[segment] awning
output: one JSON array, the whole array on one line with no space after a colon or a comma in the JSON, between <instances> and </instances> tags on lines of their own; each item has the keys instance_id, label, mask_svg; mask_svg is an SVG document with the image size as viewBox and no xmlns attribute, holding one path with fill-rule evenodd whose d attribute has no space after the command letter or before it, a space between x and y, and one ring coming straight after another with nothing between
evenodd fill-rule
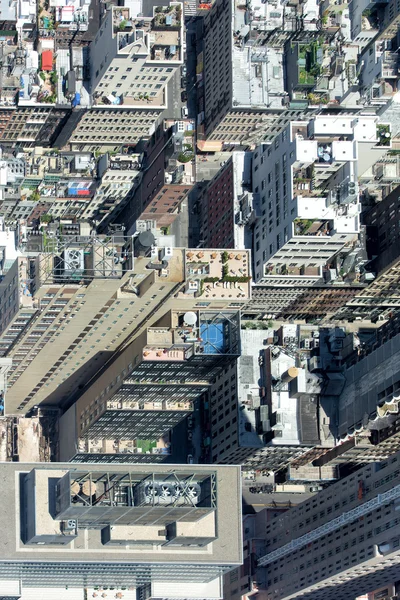
<instances>
[{"instance_id":1,"label":"awning","mask_svg":"<svg viewBox=\"0 0 400 600\"><path fill-rule=\"evenodd\" d=\"M200 151L205 152L220 152L222 149L222 142L216 141L198 141L197 143L197 147Z\"/></svg>"},{"instance_id":2,"label":"awning","mask_svg":"<svg viewBox=\"0 0 400 600\"><path fill-rule=\"evenodd\" d=\"M42 54L42 70L45 71L52 71L53 69L53 52L50 50L44 50Z\"/></svg>"}]
</instances>

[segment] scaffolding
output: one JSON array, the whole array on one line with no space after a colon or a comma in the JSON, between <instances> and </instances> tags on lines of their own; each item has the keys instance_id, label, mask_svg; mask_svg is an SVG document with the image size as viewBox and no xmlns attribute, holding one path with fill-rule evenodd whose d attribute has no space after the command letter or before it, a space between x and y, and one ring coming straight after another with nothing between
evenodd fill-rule
<instances>
[{"instance_id":1,"label":"scaffolding","mask_svg":"<svg viewBox=\"0 0 400 600\"><path fill-rule=\"evenodd\" d=\"M257 565L264 567L272 563L278 559L295 551L348 524L372 512L379 507L399 498L400 498L400 484L383 493L355 508L341 515L310 532L292 541L260 558Z\"/></svg>"},{"instance_id":2,"label":"scaffolding","mask_svg":"<svg viewBox=\"0 0 400 600\"><path fill-rule=\"evenodd\" d=\"M134 260L133 245L133 237L119 234L103 236L99 235L84 236L55 234L45 236L43 241L44 251L38 255L35 270L36 280L40 285L54 283L86 283L97 278L121 278L126 271L133 269Z\"/></svg>"}]
</instances>

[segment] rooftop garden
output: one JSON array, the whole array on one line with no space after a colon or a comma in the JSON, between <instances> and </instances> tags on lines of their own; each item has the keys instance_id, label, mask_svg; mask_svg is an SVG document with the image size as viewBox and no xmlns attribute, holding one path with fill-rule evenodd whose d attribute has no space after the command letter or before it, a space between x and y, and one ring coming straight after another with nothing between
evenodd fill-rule
<instances>
[{"instance_id":1,"label":"rooftop garden","mask_svg":"<svg viewBox=\"0 0 400 600\"><path fill-rule=\"evenodd\" d=\"M311 42L313 43L299 45L298 50L298 81L299 85L307 85L314 86L316 79L321 73L321 66L320 61L318 58L318 50L322 48L317 42Z\"/></svg>"},{"instance_id":2,"label":"rooftop garden","mask_svg":"<svg viewBox=\"0 0 400 600\"><path fill-rule=\"evenodd\" d=\"M151 453L152 449L157 447L157 442L152 440L137 439L136 442L136 446L141 449L143 453Z\"/></svg>"},{"instance_id":3,"label":"rooftop garden","mask_svg":"<svg viewBox=\"0 0 400 600\"><path fill-rule=\"evenodd\" d=\"M178 27L181 25L182 11L180 3L179 5L165 6L167 7L159 6L156 7L154 13L154 23L156 27Z\"/></svg>"},{"instance_id":4,"label":"rooftop garden","mask_svg":"<svg viewBox=\"0 0 400 600\"><path fill-rule=\"evenodd\" d=\"M325 235L329 235L329 230L328 221L322 221L318 219L303 219L299 218L294 220L294 231L295 235L302 235L300 236L309 235L318 236Z\"/></svg>"},{"instance_id":5,"label":"rooftop garden","mask_svg":"<svg viewBox=\"0 0 400 600\"><path fill-rule=\"evenodd\" d=\"M390 126L387 124L378 124L377 127L377 137L378 141L377 146L390 146L391 142L391 137Z\"/></svg>"}]
</instances>

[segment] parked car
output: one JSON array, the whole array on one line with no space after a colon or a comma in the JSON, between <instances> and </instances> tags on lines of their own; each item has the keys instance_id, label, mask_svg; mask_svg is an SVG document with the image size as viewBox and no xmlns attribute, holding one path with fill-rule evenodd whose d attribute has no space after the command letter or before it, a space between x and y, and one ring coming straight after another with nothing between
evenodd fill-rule
<instances>
[{"instance_id":1,"label":"parked car","mask_svg":"<svg viewBox=\"0 0 400 600\"><path fill-rule=\"evenodd\" d=\"M187 84L187 79L186 77L182 77L181 80L181 87L182 89L186 88Z\"/></svg>"},{"instance_id":2,"label":"parked car","mask_svg":"<svg viewBox=\"0 0 400 600\"><path fill-rule=\"evenodd\" d=\"M189 454L187 457L187 463L189 464L193 464L194 460L193 455Z\"/></svg>"},{"instance_id":3,"label":"parked car","mask_svg":"<svg viewBox=\"0 0 400 600\"><path fill-rule=\"evenodd\" d=\"M187 100L187 93L186 91L182 91L181 94L181 98L182 102L186 102Z\"/></svg>"},{"instance_id":4,"label":"parked car","mask_svg":"<svg viewBox=\"0 0 400 600\"><path fill-rule=\"evenodd\" d=\"M187 118L188 116L188 111L187 107L182 107L182 118Z\"/></svg>"},{"instance_id":5,"label":"parked car","mask_svg":"<svg viewBox=\"0 0 400 600\"><path fill-rule=\"evenodd\" d=\"M186 76L187 72L187 70L186 65L183 65L181 70L182 74L182 76Z\"/></svg>"}]
</instances>

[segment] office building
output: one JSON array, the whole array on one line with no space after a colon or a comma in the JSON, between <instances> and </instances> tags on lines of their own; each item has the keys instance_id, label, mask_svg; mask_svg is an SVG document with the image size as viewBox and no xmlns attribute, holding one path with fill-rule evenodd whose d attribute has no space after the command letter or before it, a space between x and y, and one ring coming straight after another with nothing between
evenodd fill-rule
<instances>
[{"instance_id":1,"label":"office building","mask_svg":"<svg viewBox=\"0 0 400 600\"><path fill-rule=\"evenodd\" d=\"M0 285L3 278L7 272L13 265L19 253L17 245L16 233L7 226L3 217L0 217Z\"/></svg>"},{"instance_id":2,"label":"office building","mask_svg":"<svg viewBox=\"0 0 400 600\"><path fill-rule=\"evenodd\" d=\"M325 413L319 401L321 381L317 375L297 366L296 354L282 347L265 345L267 331L243 329L241 333L241 357L218 377L211 393L211 461L221 464L240 463L248 469L265 469L274 471L282 469L294 460L298 460L303 456L309 456L314 448L330 449L334 444L334 439L324 421Z\"/></svg>"},{"instance_id":3,"label":"office building","mask_svg":"<svg viewBox=\"0 0 400 600\"><path fill-rule=\"evenodd\" d=\"M253 169L253 193L259 195L259 210L254 232L253 253L253 268L255 281L261 283L293 281L300 280L311 285L321 281L326 270L326 277L338 279L351 269L344 258L353 251L354 262L356 258L360 228L359 217L358 174L368 169L380 155L387 151L386 136L382 142L379 118L372 116L332 116L318 115L308 121L292 122L281 134L276 136L273 145L258 147L254 154Z\"/></svg>"},{"instance_id":4,"label":"office building","mask_svg":"<svg viewBox=\"0 0 400 600\"><path fill-rule=\"evenodd\" d=\"M252 297L241 312L246 318L257 319L292 319L308 321L332 316L359 292L365 286L361 284L326 285L301 285L301 281L297 280L295 285L290 280L286 283L281 279L278 285L271 280L268 284L256 285L252 287Z\"/></svg>"},{"instance_id":5,"label":"office building","mask_svg":"<svg viewBox=\"0 0 400 600\"><path fill-rule=\"evenodd\" d=\"M158 109L139 107L132 110L125 107L117 107L109 108L97 106L89 110L80 112L80 119L69 133L68 141L71 150L76 151L104 152L108 151L119 152L123 146L135 147L140 140L148 140L155 131L157 123L162 111Z\"/></svg>"},{"instance_id":6,"label":"office building","mask_svg":"<svg viewBox=\"0 0 400 600\"><path fill-rule=\"evenodd\" d=\"M335 319L342 320L353 320L357 318L369 320L375 323L379 320L383 321L390 318L400 306L400 259L395 260L375 278L373 273L365 273L364 278L370 284L360 291L354 296L341 308L335 313ZM389 249L382 254L382 261L391 254L393 250ZM379 265L379 258L375 264Z\"/></svg>"},{"instance_id":7,"label":"office building","mask_svg":"<svg viewBox=\"0 0 400 600\"><path fill-rule=\"evenodd\" d=\"M400 488L397 484L400 455L396 454L383 463L372 463L329 487L268 523L265 530L265 554L259 553L257 559L258 568L265 567L266 583L263 595L267 600L298 598L309 600L348 600L397 580L400 560L400 526L398 511Z\"/></svg>"},{"instance_id":8,"label":"office building","mask_svg":"<svg viewBox=\"0 0 400 600\"><path fill-rule=\"evenodd\" d=\"M335 398L336 416L331 421L332 432L337 440L335 448L323 454L317 464L338 464L346 462L362 463L386 459L392 454L400 449L400 429L399 406L400 374L397 364L400 350L400 341L398 317L394 323L389 322L378 329L376 335L372 335L369 345L360 345L343 361L346 366L331 376L327 374L328 380L323 392L322 403L326 403Z\"/></svg>"},{"instance_id":9,"label":"office building","mask_svg":"<svg viewBox=\"0 0 400 600\"><path fill-rule=\"evenodd\" d=\"M183 63L183 22L182 3L172 2L165 5L156 6L146 0L142 0L134 10L133 5L122 7L110 7L96 36L90 50L91 66L91 90L96 104L110 104L133 108L166 108L166 86L176 71Z\"/></svg>"},{"instance_id":10,"label":"office building","mask_svg":"<svg viewBox=\"0 0 400 600\"><path fill-rule=\"evenodd\" d=\"M0 468L4 484L3 497L0 580L19 581L22 587L85 588L113 587L135 589L139 596L149 584L169 583L172 587L186 583L200 586L211 582L242 562L240 476L239 467L209 467L197 465L195 470L185 465L128 468L124 466L90 465L1 463Z\"/></svg>"},{"instance_id":11,"label":"office building","mask_svg":"<svg viewBox=\"0 0 400 600\"><path fill-rule=\"evenodd\" d=\"M76 402L62 417L60 423L60 450L62 459L85 461L117 460L131 462L143 459L137 449L148 444L134 443L134 440L148 440L153 442L150 454L162 459L162 453L154 443L193 411L195 401L206 395L214 378L239 357L240 332L239 315L237 311L211 311L197 310L186 312L173 310L163 316L158 325L149 328L127 347L126 352L116 359L113 364L90 385ZM125 442L125 449L114 443L116 438ZM108 454L118 454L119 458L110 458ZM91 448L93 456L87 456Z\"/></svg>"},{"instance_id":12,"label":"office building","mask_svg":"<svg viewBox=\"0 0 400 600\"><path fill-rule=\"evenodd\" d=\"M284 104L290 100L284 89L283 58L283 48L265 45L269 34L265 31L266 11L271 7L267 5L253 6L251 12L247 7L228 0L217 0L204 16L203 32L204 46L197 58L198 71L202 72L198 133L199 148L220 149L223 143L227 146L269 141L291 121L301 118L302 111L289 108Z\"/></svg>"},{"instance_id":13,"label":"office building","mask_svg":"<svg viewBox=\"0 0 400 600\"><path fill-rule=\"evenodd\" d=\"M273 508L264 508L258 512L243 515L243 564L240 568L234 569L224 576L224 600L239 600L248 597L263 597L262 594L266 587L266 568L257 568L257 562L254 558L261 555L265 552L265 532L267 527L271 520L284 512L288 508L280 508L277 506Z\"/></svg>"},{"instance_id":14,"label":"office building","mask_svg":"<svg viewBox=\"0 0 400 600\"><path fill-rule=\"evenodd\" d=\"M209 250L194 251L168 248L154 249L151 257L141 256L134 259L132 239L120 235L90 237L90 231L82 230L80 235L58 236L58 231L54 231L54 238L46 238L48 252L18 257L0 284L2 312L0 347L2 355L13 358L13 366L10 374L6 411L10 414L25 414L36 405L43 403L64 406L83 391L84 387L109 360L116 350L124 362L115 376L120 375L132 360L125 345L139 336L148 327L158 326L160 320L172 309L184 313L205 308L218 318L219 311L227 309L235 312L250 297L249 253L245 251L225 256L224 252ZM143 247L149 253L154 241L154 237L142 234ZM240 267L242 276L235 275ZM57 247L51 239L58 239Z\"/></svg>"},{"instance_id":15,"label":"office building","mask_svg":"<svg viewBox=\"0 0 400 600\"><path fill-rule=\"evenodd\" d=\"M381 273L389 266L398 260L400 253L396 243L400 233L398 216L400 209L400 186L397 186L393 191L380 201L375 204L363 217L363 221L366 227L368 257L372 260L368 266L368 271L376 275Z\"/></svg>"},{"instance_id":16,"label":"office building","mask_svg":"<svg viewBox=\"0 0 400 600\"><path fill-rule=\"evenodd\" d=\"M8 148L14 148L18 143L21 148L30 148L37 144L43 146L52 146L56 139L60 131L65 124L69 115L69 110L53 107L36 105L28 107L10 107L0 108L0 141L2 145Z\"/></svg>"}]
</instances>

